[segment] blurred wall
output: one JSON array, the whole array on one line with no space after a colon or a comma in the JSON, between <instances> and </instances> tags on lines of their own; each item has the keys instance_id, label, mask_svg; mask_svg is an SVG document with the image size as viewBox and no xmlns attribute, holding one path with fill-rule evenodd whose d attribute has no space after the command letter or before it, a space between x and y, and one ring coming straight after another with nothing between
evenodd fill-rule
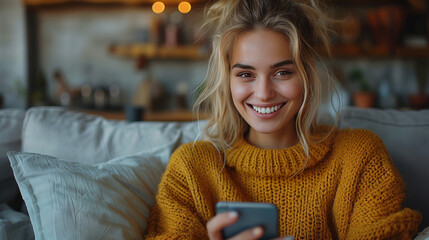
<instances>
[{"instance_id":1,"label":"blurred wall","mask_svg":"<svg viewBox=\"0 0 429 240\"><path fill-rule=\"evenodd\" d=\"M0 0L0 93L3 97L4 100L3 107L12 108L23 108L26 106L25 93L27 86L26 81L27 77L26 64L26 45L25 41L26 37L25 33L24 10L21 1L15 0Z\"/></svg>"}]
</instances>

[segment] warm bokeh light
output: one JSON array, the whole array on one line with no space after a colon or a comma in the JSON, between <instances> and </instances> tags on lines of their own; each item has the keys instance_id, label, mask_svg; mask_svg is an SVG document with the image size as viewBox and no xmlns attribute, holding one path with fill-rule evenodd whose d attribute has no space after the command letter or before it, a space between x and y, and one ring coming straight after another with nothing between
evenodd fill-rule
<instances>
[{"instance_id":1,"label":"warm bokeh light","mask_svg":"<svg viewBox=\"0 0 429 240\"><path fill-rule=\"evenodd\" d=\"M181 2L178 6L178 10L182 13L186 14L186 13L190 12L191 8L191 4L189 2L183 1L185 2Z\"/></svg>"},{"instance_id":2,"label":"warm bokeh light","mask_svg":"<svg viewBox=\"0 0 429 240\"><path fill-rule=\"evenodd\" d=\"M158 14L163 12L165 10L165 6L163 2L157 1L159 2L155 2L152 6L152 8L153 12Z\"/></svg>"}]
</instances>

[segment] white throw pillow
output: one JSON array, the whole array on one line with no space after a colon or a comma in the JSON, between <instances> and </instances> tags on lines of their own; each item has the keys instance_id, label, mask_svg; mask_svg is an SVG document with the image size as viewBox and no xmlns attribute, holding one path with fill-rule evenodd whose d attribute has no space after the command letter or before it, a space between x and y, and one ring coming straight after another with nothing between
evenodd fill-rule
<instances>
[{"instance_id":1,"label":"white throw pillow","mask_svg":"<svg viewBox=\"0 0 429 240\"><path fill-rule=\"evenodd\" d=\"M148 155L136 155L113 159L106 162L93 164L65 161L49 156L31 153L11 152L8 155L17 181L28 210L33 227L36 239L142 239L146 229L151 207L154 203L157 189L164 167L158 154Z\"/></svg>"}]
</instances>

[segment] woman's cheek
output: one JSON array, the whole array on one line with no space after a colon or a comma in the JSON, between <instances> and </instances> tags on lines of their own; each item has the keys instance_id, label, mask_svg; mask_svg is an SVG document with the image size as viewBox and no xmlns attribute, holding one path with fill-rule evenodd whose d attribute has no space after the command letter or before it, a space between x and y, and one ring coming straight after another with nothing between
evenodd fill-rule
<instances>
[{"instance_id":1,"label":"woman's cheek","mask_svg":"<svg viewBox=\"0 0 429 240\"><path fill-rule=\"evenodd\" d=\"M281 92L283 96L289 99L296 99L302 97L303 93L303 88L301 83L297 81L291 81L284 84L283 84L278 88Z\"/></svg>"},{"instance_id":2,"label":"woman's cheek","mask_svg":"<svg viewBox=\"0 0 429 240\"><path fill-rule=\"evenodd\" d=\"M232 82L231 85L231 91L234 101L238 101L240 102L246 99L250 93L250 86L247 85L243 83Z\"/></svg>"}]
</instances>

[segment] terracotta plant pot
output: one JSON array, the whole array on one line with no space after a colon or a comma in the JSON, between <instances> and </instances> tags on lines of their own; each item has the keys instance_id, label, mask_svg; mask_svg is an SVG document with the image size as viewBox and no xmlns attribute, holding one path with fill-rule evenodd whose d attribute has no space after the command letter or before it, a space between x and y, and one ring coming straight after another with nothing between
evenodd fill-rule
<instances>
[{"instance_id":1,"label":"terracotta plant pot","mask_svg":"<svg viewBox=\"0 0 429 240\"><path fill-rule=\"evenodd\" d=\"M362 108L370 108L374 106L375 98L375 94L371 92L356 92L353 94L353 98L355 106Z\"/></svg>"},{"instance_id":2,"label":"terracotta plant pot","mask_svg":"<svg viewBox=\"0 0 429 240\"><path fill-rule=\"evenodd\" d=\"M412 109L423 109L427 107L428 107L429 100L429 96L423 93L418 93L420 94L416 94L409 96L409 104Z\"/></svg>"}]
</instances>

